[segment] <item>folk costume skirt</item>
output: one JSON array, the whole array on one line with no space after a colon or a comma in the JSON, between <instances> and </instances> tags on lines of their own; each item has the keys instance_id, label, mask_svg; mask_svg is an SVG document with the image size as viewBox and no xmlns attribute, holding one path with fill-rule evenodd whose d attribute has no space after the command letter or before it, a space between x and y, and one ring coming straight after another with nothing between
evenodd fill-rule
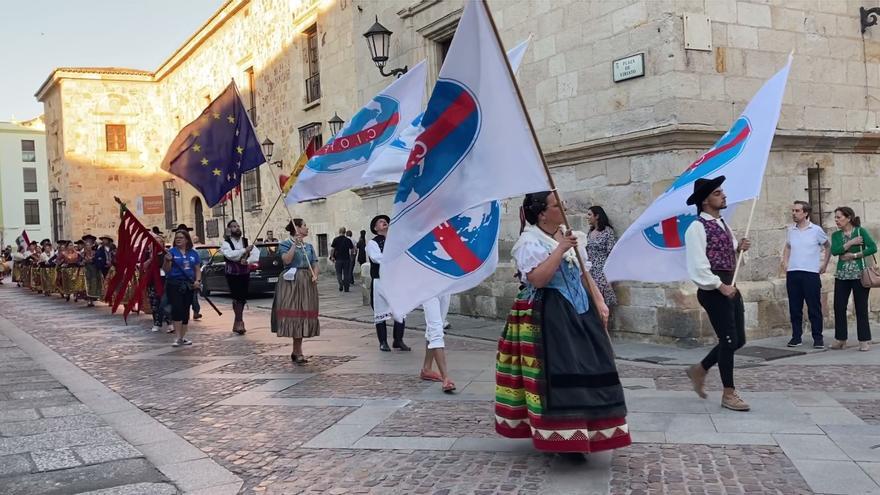
<instances>
[{"instance_id":1,"label":"folk costume skirt","mask_svg":"<svg viewBox=\"0 0 880 495\"><path fill-rule=\"evenodd\" d=\"M23 269L22 271L23 265L18 262L14 262L12 266L12 282L17 283L22 283L22 275Z\"/></svg>"},{"instance_id":2,"label":"folk costume skirt","mask_svg":"<svg viewBox=\"0 0 880 495\"><path fill-rule=\"evenodd\" d=\"M50 295L58 291L57 276L57 271L56 267L43 267L40 269L41 277L41 283L42 293L46 295Z\"/></svg>"},{"instance_id":3,"label":"folk costume skirt","mask_svg":"<svg viewBox=\"0 0 880 495\"><path fill-rule=\"evenodd\" d=\"M626 407L623 392L615 366L611 344L594 311L579 315L568 301L555 289L541 289L531 300L522 292L515 301L499 343L496 364L495 428L500 435L510 438L531 438L535 449L550 452L594 452L629 446L631 441L626 422Z\"/></svg>"},{"instance_id":4,"label":"folk costume skirt","mask_svg":"<svg viewBox=\"0 0 880 495\"><path fill-rule=\"evenodd\" d=\"M102 299L103 294L104 280L103 274L99 268L92 264L88 264L84 266L85 274L86 295L92 300Z\"/></svg>"},{"instance_id":5,"label":"folk costume skirt","mask_svg":"<svg viewBox=\"0 0 880 495\"><path fill-rule=\"evenodd\" d=\"M75 294L83 294L85 291L85 271L84 267L78 266L67 266L59 269L61 282L61 292L66 295Z\"/></svg>"},{"instance_id":6,"label":"folk costume skirt","mask_svg":"<svg viewBox=\"0 0 880 495\"><path fill-rule=\"evenodd\" d=\"M279 277L276 287L271 316L271 331L279 337L296 338L308 338L318 336L320 332L318 316L319 309L317 284L312 282L310 270L306 268L301 268L296 270L295 279L291 281L285 280L283 276Z\"/></svg>"},{"instance_id":7,"label":"folk costume skirt","mask_svg":"<svg viewBox=\"0 0 880 495\"><path fill-rule=\"evenodd\" d=\"M42 290L42 276L41 267L37 266L32 266L30 271L31 273L30 286L32 291L40 293Z\"/></svg>"}]
</instances>

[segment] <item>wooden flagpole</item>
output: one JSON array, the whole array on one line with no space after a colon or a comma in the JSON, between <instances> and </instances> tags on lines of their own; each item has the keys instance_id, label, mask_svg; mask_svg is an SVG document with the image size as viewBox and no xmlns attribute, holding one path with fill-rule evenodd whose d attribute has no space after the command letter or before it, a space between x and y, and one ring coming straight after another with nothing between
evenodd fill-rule
<instances>
[{"instance_id":1,"label":"wooden flagpole","mask_svg":"<svg viewBox=\"0 0 880 495\"><path fill-rule=\"evenodd\" d=\"M748 239L755 209L757 202L758 198L755 197L752 203L746 229L744 234L744 238ZM739 274L739 269L741 265L745 251L739 251L737 254L737 259L733 277L731 285L734 286L736 285L736 281Z\"/></svg>"},{"instance_id":2,"label":"wooden flagpole","mask_svg":"<svg viewBox=\"0 0 880 495\"><path fill-rule=\"evenodd\" d=\"M552 193L556 199L559 205L565 227L567 232L572 231L561 199L545 158L533 124L526 108L525 102L511 66L504 50L500 35L490 10L485 0L479 0L485 11L493 31L507 71L520 103L520 107L524 115L533 138L534 143L538 151ZM589 273L578 249L575 248L575 253L582 272L586 277L589 277ZM589 284L586 284L587 296L591 303L593 302L591 297ZM603 316L602 321L607 330L608 319Z\"/></svg>"}]
</instances>

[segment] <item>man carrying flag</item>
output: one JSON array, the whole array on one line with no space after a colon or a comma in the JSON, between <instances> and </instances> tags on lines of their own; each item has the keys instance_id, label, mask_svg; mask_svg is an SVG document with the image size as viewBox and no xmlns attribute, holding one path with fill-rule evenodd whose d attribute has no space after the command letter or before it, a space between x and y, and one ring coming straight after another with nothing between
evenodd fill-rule
<instances>
[{"instance_id":1,"label":"man carrying flag","mask_svg":"<svg viewBox=\"0 0 880 495\"><path fill-rule=\"evenodd\" d=\"M233 81L202 113L199 117L181 130L170 146L162 163L162 168L188 182L202 194L209 207L213 207L226 197L227 193L240 184L244 173L256 168L266 161L252 124L241 100L237 87Z\"/></svg>"}]
</instances>

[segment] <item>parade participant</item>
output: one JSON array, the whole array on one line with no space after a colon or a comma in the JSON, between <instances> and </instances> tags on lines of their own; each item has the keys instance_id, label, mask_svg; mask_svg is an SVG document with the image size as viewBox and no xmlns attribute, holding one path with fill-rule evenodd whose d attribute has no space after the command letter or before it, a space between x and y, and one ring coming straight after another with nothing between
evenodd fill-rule
<instances>
[{"instance_id":1,"label":"parade participant","mask_svg":"<svg viewBox=\"0 0 880 495\"><path fill-rule=\"evenodd\" d=\"M868 313L870 288L862 285L861 280L862 273L868 266L865 261L866 257L874 255L877 251L876 243L865 228L861 226L860 219L850 207L845 206L835 209L835 223L839 229L832 234L831 253L839 257L835 277L833 305L835 313L835 342L831 349L845 349L848 336L847 309L850 294L852 292L857 326L857 335L860 351L870 351L871 332Z\"/></svg>"},{"instance_id":2,"label":"parade participant","mask_svg":"<svg viewBox=\"0 0 880 495\"><path fill-rule=\"evenodd\" d=\"M152 279L148 282L147 289L148 298L151 309L152 323L151 332L159 332L164 322L168 324L170 330L173 332L173 325L165 310L166 303L167 299L164 293L160 298L159 293L159 286L164 289L165 285L165 272L161 268L164 264L165 250L153 254L152 247L148 246L146 250L143 268L145 272L150 268L153 263L158 263L160 266L160 281L155 283ZM159 244L165 246L165 241L164 237L158 229L154 227L153 235Z\"/></svg>"},{"instance_id":3,"label":"parade participant","mask_svg":"<svg viewBox=\"0 0 880 495\"><path fill-rule=\"evenodd\" d=\"M374 319L380 351L391 352L387 342L387 319L393 319L390 306L381 292L380 266L390 219L387 215L378 215L370 221L370 230L376 236L366 244L366 252L370 262L371 290L371 305L374 311ZM405 321L394 320L393 327L393 338L392 347L404 351L412 350L404 342Z\"/></svg>"},{"instance_id":4,"label":"parade participant","mask_svg":"<svg viewBox=\"0 0 880 495\"><path fill-rule=\"evenodd\" d=\"M112 247L113 239L109 236L106 235L99 237L101 244L95 248L95 252L93 262L101 272L103 278L106 278L110 269L113 264Z\"/></svg>"},{"instance_id":5,"label":"parade participant","mask_svg":"<svg viewBox=\"0 0 880 495\"><path fill-rule=\"evenodd\" d=\"M166 250L163 262L163 269L166 274L166 293L172 308L172 321L177 337L172 346L175 347L192 345L192 341L186 338L193 297L193 291L201 290L201 272L199 255L193 248L192 238L187 230L177 230L174 235L173 246L170 250Z\"/></svg>"},{"instance_id":6,"label":"parade participant","mask_svg":"<svg viewBox=\"0 0 880 495\"><path fill-rule=\"evenodd\" d=\"M611 308L617 305L617 298L613 287L606 279L604 272L605 263L613 248L616 241L616 237L605 210L600 206L591 206L587 212L587 218L590 228L587 239L586 251L592 265L590 272L603 296L606 305Z\"/></svg>"},{"instance_id":7,"label":"parade participant","mask_svg":"<svg viewBox=\"0 0 880 495\"><path fill-rule=\"evenodd\" d=\"M84 241L80 239L74 242L71 252L75 257L75 270L73 275L74 281L72 285L75 302L86 298L85 266L84 265Z\"/></svg>"},{"instance_id":8,"label":"parade participant","mask_svg":"<svg viewBox=\"0 0 880 495\"><path fill-rule=\"evenodd\" d=\"M586 235L580 232L563 233L564 211L555 194L540 191L526 196L520 213L524 229L511 251L524 289L517 296L499 343L496 367L496 432L509 438L530 438L538 450L570 454L573 459L582 459L583 454L628 446L631 442L626 421L627 410L623 390L616 367L610 339L604 327L607 322L608 310L596 285L590 276L584 248ZM585 262L586 272L581 267L579 257Z\"/></svg>"},{"instance_id":9,"label":"parade participant","mask_svg":"<svg viewBox=\"0 0 880 495\"><path fill-rule=\"evenodd\" d=\"M55 266L56 256L56 252L49 239L45 239L41 242L42 250L40 259L41 292L47 297L57 291L57 275Z\"/></svg>"},{"instance_id":10,"label":"parade participant","mask_svg":"<svg viewBox=\"0 0 880 495\"><path fill-rule=\"evenodd\" d=\"M737 241L721 216L721 211L727 207L725 194L721 186L726 177L720 176L713 179L696 179L692 195L687 200L687 205L696 205L699 216L688 228L685 234L687 268L692 281L698 286L697 299L706 312L719 341L701 362L688 368L687 373L695 392L702 398L706 398L704 384L708 370L717 363L724 389L721 403L722 407L736 411L747 411L751 408L738 394L734 385L734 353L745 344L744 307L741 294L732 283L735 274L737 252L747 251L751 245L748 239Z\"/></svg>"},{"instance_id":11,"label":"parade participant","mask_svg":"<svg viewBox=\"0 0 880 495\"><path fill-rule=\"evenodd\" d=\"M11 274L12 270L12 266L11 247L7 246L0 254L0 285L4 284L3 283L3 279L7 276Z\"/></svg>"},{"instance_id":12,"label":"parade participant","mask_svg":"<svg viewBox=\"0 0 880 495\"><path fill-rule=\"evenodd\" d=\"M71 240L58 241L59 247L59 251L56 257L56 265L59 293L69 302L70 297L78 292L77 283L78 266L80 259Z\"/></svg>"},{"instance_id":13,"label":"parade participant","mask_svg":"<svg viewBox=\"0 0 880 495\"><path fill-rule=\"evenodd\" d=\"M803 323L803 304L807 304L814 349L824 349L820 275L826 272L831 253L831 245L824 229L810 222L811 205L804 201L795 201L791 209L792 220L794 224L788 227L786 243L783 251L782 268L786 275L786 281L792 336L786 346L793 347L802 345Z\"/></svg>"},{"instance_id":14,"label":"parade participant","mask_svg":"<svg viewBox=\"0 0 880 495\"><path fill-rule=\"evenodd\" d=\"M452 394L457 387L449 377L445 349L445 344L443 328L444 322L448 308L448 296L442 296L445 298L435 297L430 299L422 304L426 325L425 337L426 341L426 351L422 369L420 373L420 379L428 381L440 381L443 392ZM433 362L436 362L439 373L433 370ZM444 306L444 300L447 302Z\"/></svg>"},{"instance_id":15,"label":"parade participant","mask_svg":"<svg viewBox=\"0 0 880 495\"><path fill-rule=\"evenodd\" d=\"M89 307L93 307L95 301L101 298L103 293L104 277L102 267L96 258L96 254L101 247L96 247L95 243L97 239L94 235L86 234L81 238L84 242L83 255L83 260L85 275L85 292ZM104 254L102 260L106 260L106 254Z\"/></svg>"},{"instance_id":16,"label":"parade participant","mask_svg":"<svg viewBox=\"0 0 880 495\"><path fill-rule=\"evenodd\" d=\"M194 291L193 296L192 309L193 307L193 320L198 321L202 318L200 301L199 298L199 292ZM202 247L203 245L199 236L195 234L191 234L194 246L196 248ZM187 231L192 232L193 230L192 228L188 228L185 224L181 224L178 226L178 230L184 227Z\"/></svg>"},{"instance_id":17,"label":"parade participant","mask_svg":"<svg viewBox=\"0 0 880 495\"><path fill-rule=\"evenodd\" d=\"M298 364L304 364L308 362L303 353L302 340L320 335L318 288L318 260L313 246L303 240L309 235L309 228L303 219L295 218L285 227L290 237L280 243L278 249L285 270L277 281L271 316L271 331L279 337L292 338L293 342L291 360Z\"/></svg>"},{"instance_id":18,"label":"parade participant","mask_svg":"<svg viewBox=\"0 0 880 495\"><path fill-rule=\"evenodd\" d=\"M243 237L241 229L237 221L233 219L227 223L226 235L221 245L221 251L225 259L225 274L231 297L233 301L233 308L235 316L232 331L237 334L242 335L246 333L246 329L243 319L243 311L246 305L249 291L250 265L259 263L260 250L248 242L247 238Z\"/></svg>"},{"instance_id":19,"label":"parade participant","mask_svg":"<svg viewBox=\"0 0 880 495\"><path fill-rule=\"evenodd\" d=\"M27 255L27 247L23 244L18 246L17 252L12 253L12 281L17 284L18 287L22 287L22 280L24 273L24 268L26 267Z\"/></svg>"}]
</instances>

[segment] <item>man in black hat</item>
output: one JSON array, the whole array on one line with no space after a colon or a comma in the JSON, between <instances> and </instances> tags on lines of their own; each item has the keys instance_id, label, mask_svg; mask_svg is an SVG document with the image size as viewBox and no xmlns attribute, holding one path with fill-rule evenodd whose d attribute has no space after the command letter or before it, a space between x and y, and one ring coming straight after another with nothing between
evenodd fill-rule
<instances>
[{"instance_id":1,"label":"man in black hat","mask_svg":"<svg viewBox=\"0 0 880 495\"><path fill-rule=\"evenodd\" d=\"M374 310L374 320L381 351L390 352L387 340L387 329L386 320L392 317L391 309L381 292L380 266L390 219L387 215L378 215L370 221L370 231L377 236L368 242L366 248L367 255L370 261L371 289L371 305ZM395 320L393 324L393 347L402 351L409 351L412 349L406 345L403 340L405 325L404 321L399 322Z\"/></svg>"},{"instance_id":2,"label":"man in black hat","mask_svg":"<svg viewBox=\"0 0 880 495\"><path fill-rule=\"evenodd\" d=\"M747 411L751 408L736 392L733 379L734 353L745 344L744 306L741 295L732 283L737 264L736 257L738 251L747 251L751 245L748 239L737 242L721 215L721 211L727 207L725 194L721 186L726 177L720 176L713 179L697 179L694 184L694 192L687 200L687 205L696 205L699 215L688 228L685 235L688 274L698 287L698 301L707 314L719 341L701 362L686 369L696 394L705 399L704 381L709 369L717 363L724 389L721 406L736 411Z\"/></svg>"}]
</instances>

